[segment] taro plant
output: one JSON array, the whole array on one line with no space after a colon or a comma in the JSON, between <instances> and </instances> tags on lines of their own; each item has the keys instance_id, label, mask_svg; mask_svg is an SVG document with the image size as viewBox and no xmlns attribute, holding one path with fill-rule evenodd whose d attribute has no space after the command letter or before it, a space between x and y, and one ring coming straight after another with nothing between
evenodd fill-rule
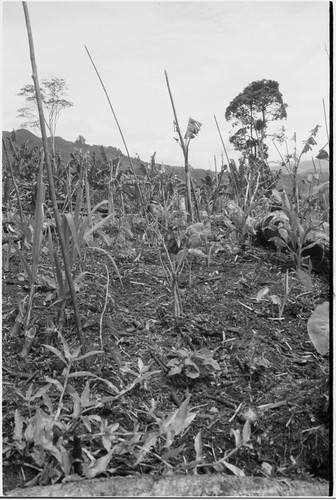
<instances>
[{"instance_id":1,"label":"taro plant","mask_svg":"<svg viewBox=\"0 0 336 500\"><path fill-rule=\"evenodd\" d=\"M170 359L167 364L170 369L167 376L171 376L181 374L193 379L213 374L220 369L219 365L213 358L214 351L204 348L197 351L193 351L181 348L176 350L171 351L168 355Z\"/></svg>"},{"instance_id":2,"label":"taro plant","mask_svg":"<svg viewBox=\"0 0 336 500\"><path fill-rule=\"evenodd\" d=\"M329 305L329 301L326 301L321 304L317 306L313 312L308 320L307 324L307 328L309 337L318 353L322 355L326 355L329 351L330 335L330 328Z\"/></svg>"},{"instance_id":3,"label":"taro plant","mask_svg":"<svg viewBox=\"0 0 336 500\"><path fill-rule=\"evenodd\" d=\"M303 282L304 285L311 287L311 280L308 274L302 269L305 265L310 269L309 265L304 263L308 260L303 255L303 250L307 250L320 242L317 240L311 243L307 244L307 236L314 228L314 226L305 220L302 220L286 193L273 190L273 197L276 201L281 203L281 211L285 214L286 220L283 224L278 226L271 222L268 227L277 233L277 236L271 237L269 241L273 241L278 248L287 250L295 265L299 279Z\"/></svg>"}]
</instances>

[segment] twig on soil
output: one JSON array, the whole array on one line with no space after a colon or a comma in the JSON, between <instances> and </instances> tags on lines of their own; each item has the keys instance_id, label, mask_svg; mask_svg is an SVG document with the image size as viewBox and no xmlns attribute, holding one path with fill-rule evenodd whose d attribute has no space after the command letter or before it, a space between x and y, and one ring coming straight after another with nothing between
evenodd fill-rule
<instances>
[{"instance_id":1,"label":"twig on soil","mask_svg":"<svg viewBox=\"0 0 336 500\"><path fill-rule=\"evenodd\" d=\"M153 359L162 369L165 374L167 374L169 371L169 369L162 360L159 359L155 354L150 351L150 354Z\"/></svg>"},{"instance_id":2,"label":"twig on soil","mask_svg":"<svg viewBox=\"0 0 336 500\"><path fill-rule=\"evenodd\" d=\"M171 392L169 395L171 399L175 404L178 408L180 407L182 403L181 402L175 392Z\"/></svg>"},{"instance_id":3,"label":"twig on soil","mask_svg":"<svg viewBox=\"0 0 336 500\"><path fill-rule=\"evenodd\" d=\"M302 434L308 432L312 432L324 427L323 425L319 425L317 426L303 430L302 433Z\"/></svg>"},{"instance_id":4,"label":"twig on soil","mask_svg":"<svg viewBox=\"0 0 336 500\"><path fill-rule=\"evenodd\" d=\"M30 375L24 383L26 385L27 385L39 374L39 370L37 370L32 374Z\"/></svg>"},{"instance_id":5,"label":"twig on soil","mask_svg":"<svg viewBox=\"0 0 336 500\"><path fill-rule=\"evenodd\" d=\"M143 286L145 286L150 288L151 286L150 284L138 282L132 281L129 282L132 284Z\"/></svg>"},{"instance_id":6,"label":"twig on soil","mask_svg":"<svg viewBox=\"0 0 336 500\"><path fill-rule=\"evenodd\" d=\"M209 393L208 398L221 404L230 408L236 409L236 404L226 399L213 396L212 397Z\"/></svg>"},{"instance_id":7,"label":"twig on soil","mask_svg":"<svg viewBox=\"0 0 336 500\"><path fill-rule=\"evenodd\" d=\"M289 400L285 400L275 403L268 403L263 405L259 405L258 408L259 409L264 410L268 410L276 408L287 405Z\"/></svg>"},{"instance_id":8,"label":"twig on soil","mask_svg":"<svg viewBox=\"0 0 336 500\"><path fill-rule=\"evenodd\" d=\"M254 309L246 305L239 301L236 301L245 308L250 311L254 311Z\"/></svg>"},{"instance_id":9,"label":"twig on soil","mask_svg":"<svg viewBox=\"0 0 336 500\"><path fill-rule=\"evenodd\" d=\"M241 408L243 404L244 403L240 403L233 415L230 417L229 422L233 421L234 419L237 415Z\"/></svg>"}]
</instances>

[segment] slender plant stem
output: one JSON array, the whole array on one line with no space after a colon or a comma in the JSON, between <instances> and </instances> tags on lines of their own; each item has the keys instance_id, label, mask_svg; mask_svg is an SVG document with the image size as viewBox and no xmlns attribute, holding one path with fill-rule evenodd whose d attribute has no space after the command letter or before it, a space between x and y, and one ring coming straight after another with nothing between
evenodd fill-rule
<instances>
[{"instance_id":1,"label":"slender plant stem","mask_svg":"<svg viewBox=\"0 0 336 500\"><path fill-rule=\"evenodd\" d=\"M59 417L62 409L62 403L65 393L67 386L68 381L71 369L72 364L70 360L69 363L67 366L64 383L63 386L61 395L58 403L58 407L54 417L55 422Z\"/></svg>"},{"instance_id":2,"label":"slender plant stem","mask_svg":"<svg viewBox=\"0 0 336 500\"><path fill-rule=\"evenodd\" d=\"M105 299L103 309L100 318L100 323L99 321L100 329L99 331L100 335L100 346L101 350L103 353L103 359L105 363L104 345L103 332L103 320L107 305L109 293L109 275L108 268L105 263L104 265L105 265L107 280L106 284L106 288Z\"/></svg>"},{"instance_id":3,"label":"slender plant stem","mask_svg":"<svg viewBox=\"0 0 336 500\"><path fill-rule=\"evenodd\" d=\"M192 180L193 179L190 179L191 191L194 198L195 205L197 216L198 222L202 222L201 221L200 213L198 203L196 196L195 189L194 191L194 186Z\"/></svg>"},{"instance_id":4,"label":"slender plant stem","mask_svg":"<svg viewBox=\"0 0 336 500\"><path fill-rule=\"evenodd\" d=\"M142 207L143 211L145 209L145 205L140 185L136 177L134 167L130 155L125 139L114 110L110 99L104 84L96 66L91 56L89 51L85 45L84 46L86 51L95 70L99 80L101 84L107 99L114 118L116 123L124 145L128 158L132 172L136 180L136 183L138 190Z\"/></svg>"},{"instance_id":5,"label":"slender plant stem","mask_svg":"<svg viewBox=\"0 0 336 500\"><path fill-rule=\"evenodd\" d=\"M180 141L180 145L182 149L184 157L185 167L185 174L187 193L187 201L188 221L193 220L191 190L190 173L188 161L188 149L190 140L185 143L182 136L178 121L177 115L173 98L169 83L168 75L165 69L165 76L169 95L173 111L176 130L178 134Z\"/></svg>"},{"instance_id":6,"label":"slender plant stem","mask_svg":"<svg viewBox=\"0 0 336 500\"><path fill-rule=\"evenodd\" d=\"M215 114L214 117L218 132L222 143L223 147L227 160L228 164L228 168L230 169L230 162L226 148L222 137L218 123Z\"/></svg>"},{"instance_id":7,"label":"slender plant stem","mask_svg":"<svg viewBox=\"0 0 336 500\"><path fill-rule=\"evenodd\" d=\"M214 117L218 132L221 140L226 157L227 158L228 166L229 171L231 172L230 163L230 162L226 148L222 137L218 123L215 114ZM233 180L235 185L236 194L239 195L239 192L234 175L232 175Z\"/></svg>"},{"instance_id":8,"label":"slender plant stem","mask_svg":"<svg viewBox=\"0 0 336 500\"><path fill-rule=\"evenodd\" d=\"M47 168L50 195L52 203L55 219L57 229L63 257L65 270L68 281L74 312L79 340L83 351L85 352L85 344L83 336L79 309L74 285L68 258L68 252L63 234L62 225L57 205L53 176L48 147L47 138L42 101L38 77L33 40L28 8L26 2L22 2L25 18L28 37L32 70L32 77L34 84L36 95L36 100L38 109L40 124L42 139L45 155L45 161Z\"/></svg>"},{"instance_id":9,"label":"slender plant stem","mask_svg":"<svg viewBox=\"0 0 336 500\"><path fill-rule=\"evenodd\" d=\"M218 179L217 163L216 159L216 155L214 155L214 159L215 173L216 186L217 188L219 184Z\"/></svg>"}]
</instances>

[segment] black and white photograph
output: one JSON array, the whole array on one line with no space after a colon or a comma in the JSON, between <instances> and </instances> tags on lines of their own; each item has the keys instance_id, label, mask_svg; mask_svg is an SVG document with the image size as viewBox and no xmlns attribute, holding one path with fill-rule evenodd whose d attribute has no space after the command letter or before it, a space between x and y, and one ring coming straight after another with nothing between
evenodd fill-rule
<instances>
[{"instance_id":1,"label":"black and white photograph","mask_svg":"<svg viewBox=\"0 0 336 500\"><path fill-rule=\"evenodd\" d=\"M332 267L330 255L330 160L333 156L333 2L322 0L187 0L25 1L1 1L2 61L2 495L12 497L326 497L333 495L331 323L332 315Z\"/></svg>"}]
</instances>

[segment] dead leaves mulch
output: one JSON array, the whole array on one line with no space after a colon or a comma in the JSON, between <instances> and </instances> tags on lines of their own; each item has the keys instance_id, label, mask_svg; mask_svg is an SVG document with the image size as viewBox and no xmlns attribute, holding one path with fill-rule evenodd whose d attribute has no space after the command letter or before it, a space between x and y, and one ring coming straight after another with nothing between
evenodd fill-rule
<instances>
[{"instance_id":1,"label":"dead leaves mulch","mask_svg":"<svg viewBox=\"0 0 336 500\"><path fill-rule=\"evenodd\" d=\"M187 270L181 274L180 285L184 314L183 318L173 318L170 291L159 260L158 249L147 247L138 262L134 262L135 254L130 251L118 256L111 248L122 279L121 284L111 263L105 256L88 251L81 270L88 273L78 296L86 342L89 350L99 349L99 319L105 303L106 286L106 263L111 277L103 330L106 362L103 367L98 356L91 360L90 370L110 379L119 389L125 387L129 380L121 366L136 367L138 358L160 372L127 394L111 407L105 407L101 414L111 422L121 422L125 429L132 430L136 421L142 429L153 422L146 409L155 401L157 413L170 413L190 395L190 408L198 412L188 432L174 441L174 449L184 444L183 451L171 460L180 472L188 468L182 465L195 460L194 437L201 431L204 461L210 465L198 469L199 474L215 472L211 464L222 457L225 451L234 448L233 430L242 429L247 411L254 411L257 417L252 430L251 448L244 447L232 456L231 463L243 470L246 475L299 479L305 479L311 475L328 478L329 450L329 357L318 355L307 335L307 321L315 306L329 298L329 284L325 277L313 275L313 290L307 293L291 268L289 275L291 290L282 320L276 320L277 312L269 301L256 302L257 292L265 286L281 297L283 273L290 267L289 261L267 249L253 247L234 255L218 252L208 267L202 262L193 263L190 284ZM56 319L57 309L46 298L49 291L43 286L38 289L34 312L39 318L41 328L30 355L25 360L18 357L24 343L22 338L9 335L18 302L29 292L17 278L21 268L17 256L12 256L10 270L3 274L3 436L10 437L13 430L14 411L22 405L14 386L24 392L30 383L43 386L44 376L56 376L61 372L58 360L43 348L43 328L51 317ZM180 348L192 350L208 349L221 368L206 377L191 379L183 375L168 376L166 368L171 350ZM4 484L11 488L23 482L22 469L29 478L29 472L21 463L13 481L10 472L16 464L4 464ZM78 346L71 306L69 302L64 336L72 347ZM165 473L165 466L160 460L149 458L136 469L142 473ZM122 457L115 457L113 467L118 467L118 475L136 473ZM231 472L223 466L225 473Z\"/></svg>"}]
</instances>

